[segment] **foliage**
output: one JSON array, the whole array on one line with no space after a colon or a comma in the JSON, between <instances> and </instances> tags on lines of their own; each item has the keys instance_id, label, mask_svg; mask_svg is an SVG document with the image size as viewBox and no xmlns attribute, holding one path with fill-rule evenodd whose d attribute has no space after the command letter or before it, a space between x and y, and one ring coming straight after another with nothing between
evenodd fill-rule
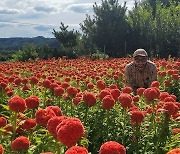
<instances>
[{"instance_id":1,"label":"foliage","mask_svg":"<svg viewBox=\"0 0 180 154\"><path fill-rule=\"evenodd\" d=\"M103 51L111 57L123 56L126 54L121 52L121 50L126 50L128 38L128 31L129 29L128 24L126 20L126 2L123 7L119 4L118 0L106 0L101 2L103 3L99 7L96 3L93 5L94 15L92 20L90 16L87 16L85 20L84 19L84 24L81 24L81 28L86 38L86 41L90 42L90 45L93 44L101 51Z\"/></svg>"},{"instance_id":2,"label":"foliage","mask_svg":"<svg viewBox=\"0 0 180 154\"><path fill-rule=\"evenodd\" d=\"M46 60L40 60L24 62L0 63L1 76L0 95L0 144L4 146L5 153L12 153L27 154L49 152L60 154L64 153L69 147L65 146L57 137L53 136L47 126L39 124L36 111L49 108L48 113L42 115L41 119L44 122L52 118L51 114L61 117L61 115L55 114L61 112L69 118L76 117L81 121L85 129L85 135L77 141L76 145L86 147L90 153L94 154L98 153L102 144L108 141L115 141L123 145L126 149L126 153L132 153L136 154L141 153L151 153L164 154L172 149L179 147L180 140L179 125L179 103L174 95L167 94L165 98L159 97L164 91L168 91L171 87L176 90L179 89L179 80L178 75L180 66L179 59L170 61L154 59L154 63L158 64L158 81L156 87L151 87L149 93L144 93L136 95L131 91L124 91L130 88L124 84L124 67L131 58L114 58L102 60L78 59L65 60L61 58L57 59L54 58ZM14 152L11 146L15 138L20 136L25 136L31 141L30 146L26 150ZM38 106L34 108L27 107L27 99L31 96L36 96L36 99L32 99L30 104L36 104L38 97ZM35 119L36 125L31 129L24 125L27 119ZM105 108L104 101L106 96L115 102L107 101L106 103L112 105L110 109ZM67 141L71 141L71 133L78 131L70 126L73 131L63 133L68 135ZM158 93L158 97L151 100L146 99L146 95L154 96ZM138 122L135 124L132 118L133 112L141 113L134 117ZM85 92L93 94L89 99L84 99ZM123 95L128 97L124 97L124 104L129 104L128 107L123 106L123 99L118 99ZM61 88L64 93L56 93L56 88ZM168 80L173 84L164 85L164 80ZM24 101L24 110L20 112L16 109L20 109ZM112 95L113 90L119 91L119 95ZM91 106L87 103L94 99L95 103ZM64 125L59 122L57 132ZM98 86L99 81L105 85L104 87ZM12 105L12 97L16 97L14 100L15 105ZM51 110L53 105L57 110ZM17 96L21 97L20 104ZM167 98L173 102L165 101ZM173 105L171 106L166 106L166 103ZM91 83L92 88L87 85ZM77 98L78 102L73 101ZM7 121L3 122L4 117ZM135 101L135 97L139 99ZM55 127L53 122L53 128Z\"/></svg>"},{"instance_id":3,"label":"foliage","mask_svg":"<svg viewBox=\"0 0 180 154\"><path fill-rule=\"evenodd\" d=\"M37 54L35 46L28 44L24 46L22 50L20 50L12 55L13 59L13 60L18 61L22 61L35 60L38 56L38 54Z\"/></svg>"}]
</instances>

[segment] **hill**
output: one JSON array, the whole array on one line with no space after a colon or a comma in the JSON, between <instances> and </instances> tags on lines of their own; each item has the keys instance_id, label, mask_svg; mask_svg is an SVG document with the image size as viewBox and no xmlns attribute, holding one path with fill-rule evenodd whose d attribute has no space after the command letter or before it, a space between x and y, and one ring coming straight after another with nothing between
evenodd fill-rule
<instances>
[{"instance_id":1,"label":"hill","mask_svg":"<svg viewBox=\"0 0 180 154\"><path fill-rule=\"evenodd\" d=\"M15 37L11 38L0 38L0 51L4 50L7 51L16 51L22 49L23 46L27 44L32 44L38 46L42 46L47 45L52 48L58 48L60 47L60 43L55 39L57 38L46 38L42 36L36 36L38 37L28 38Z\"/></svg>"}]
</instances>

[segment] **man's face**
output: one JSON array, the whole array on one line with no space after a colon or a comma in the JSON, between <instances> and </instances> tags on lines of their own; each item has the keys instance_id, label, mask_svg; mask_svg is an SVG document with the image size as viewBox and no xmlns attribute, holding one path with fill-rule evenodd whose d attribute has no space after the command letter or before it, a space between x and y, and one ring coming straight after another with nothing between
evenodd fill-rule
<instances>
[{"instance_id":1,"label":"man's face","mask_svg":"<svg viewBox=\"0 0 180 154\"><path fill-rule=\"evenodd\" d=\"M142 71L143 70L145 65L147 62L147 57L140 56L136 56L135 58L134 56L134 62L136 66L137 66L140 71Z\"/></svg>"}]
</instances>

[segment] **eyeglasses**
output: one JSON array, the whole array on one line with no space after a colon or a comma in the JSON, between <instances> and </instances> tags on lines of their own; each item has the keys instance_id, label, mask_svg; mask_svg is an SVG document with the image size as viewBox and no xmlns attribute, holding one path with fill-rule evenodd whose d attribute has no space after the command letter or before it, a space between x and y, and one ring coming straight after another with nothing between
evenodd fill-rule
<instances>
[{"instance_id":1,"label":"eyeglasses","mask_svg":"<svg viewBox=\"0 0 180 154\"><path fill-rule=\"evenodd\" d=\"M135 58L134 61L135 59L136 63L141 63L139 62L145 63L147 60L147 58Z\"/></svg>"}]
</instances>

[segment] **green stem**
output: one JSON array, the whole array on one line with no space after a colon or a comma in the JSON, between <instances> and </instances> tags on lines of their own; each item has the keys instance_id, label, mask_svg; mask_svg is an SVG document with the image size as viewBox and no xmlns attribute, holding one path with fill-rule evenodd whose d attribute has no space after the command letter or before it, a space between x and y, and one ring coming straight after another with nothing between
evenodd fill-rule
<instances>
[{"instance_id":1,"label":"green stem","mask_svg":"<svg viewBox=\"0 0 180 154\"><path fill-rule=\"evenodd\" d=\"M13 118L12 119L12 123L13 131L12 140L14 140L16 135L16 131L17 119L18 112L14 112Z\"/></svg>"},{"instance_id":2,"label":"green stem","mask_svg":"<svg viewBox=\"0 0 180 154\"><path fill-rule=\"evenodd\" d=\"M85 125L86 125L88 113L88 108L89 110L88 105L86 105L85 115L85 119L84 122L85 120Z\"/></svg>"}]
</instances>

